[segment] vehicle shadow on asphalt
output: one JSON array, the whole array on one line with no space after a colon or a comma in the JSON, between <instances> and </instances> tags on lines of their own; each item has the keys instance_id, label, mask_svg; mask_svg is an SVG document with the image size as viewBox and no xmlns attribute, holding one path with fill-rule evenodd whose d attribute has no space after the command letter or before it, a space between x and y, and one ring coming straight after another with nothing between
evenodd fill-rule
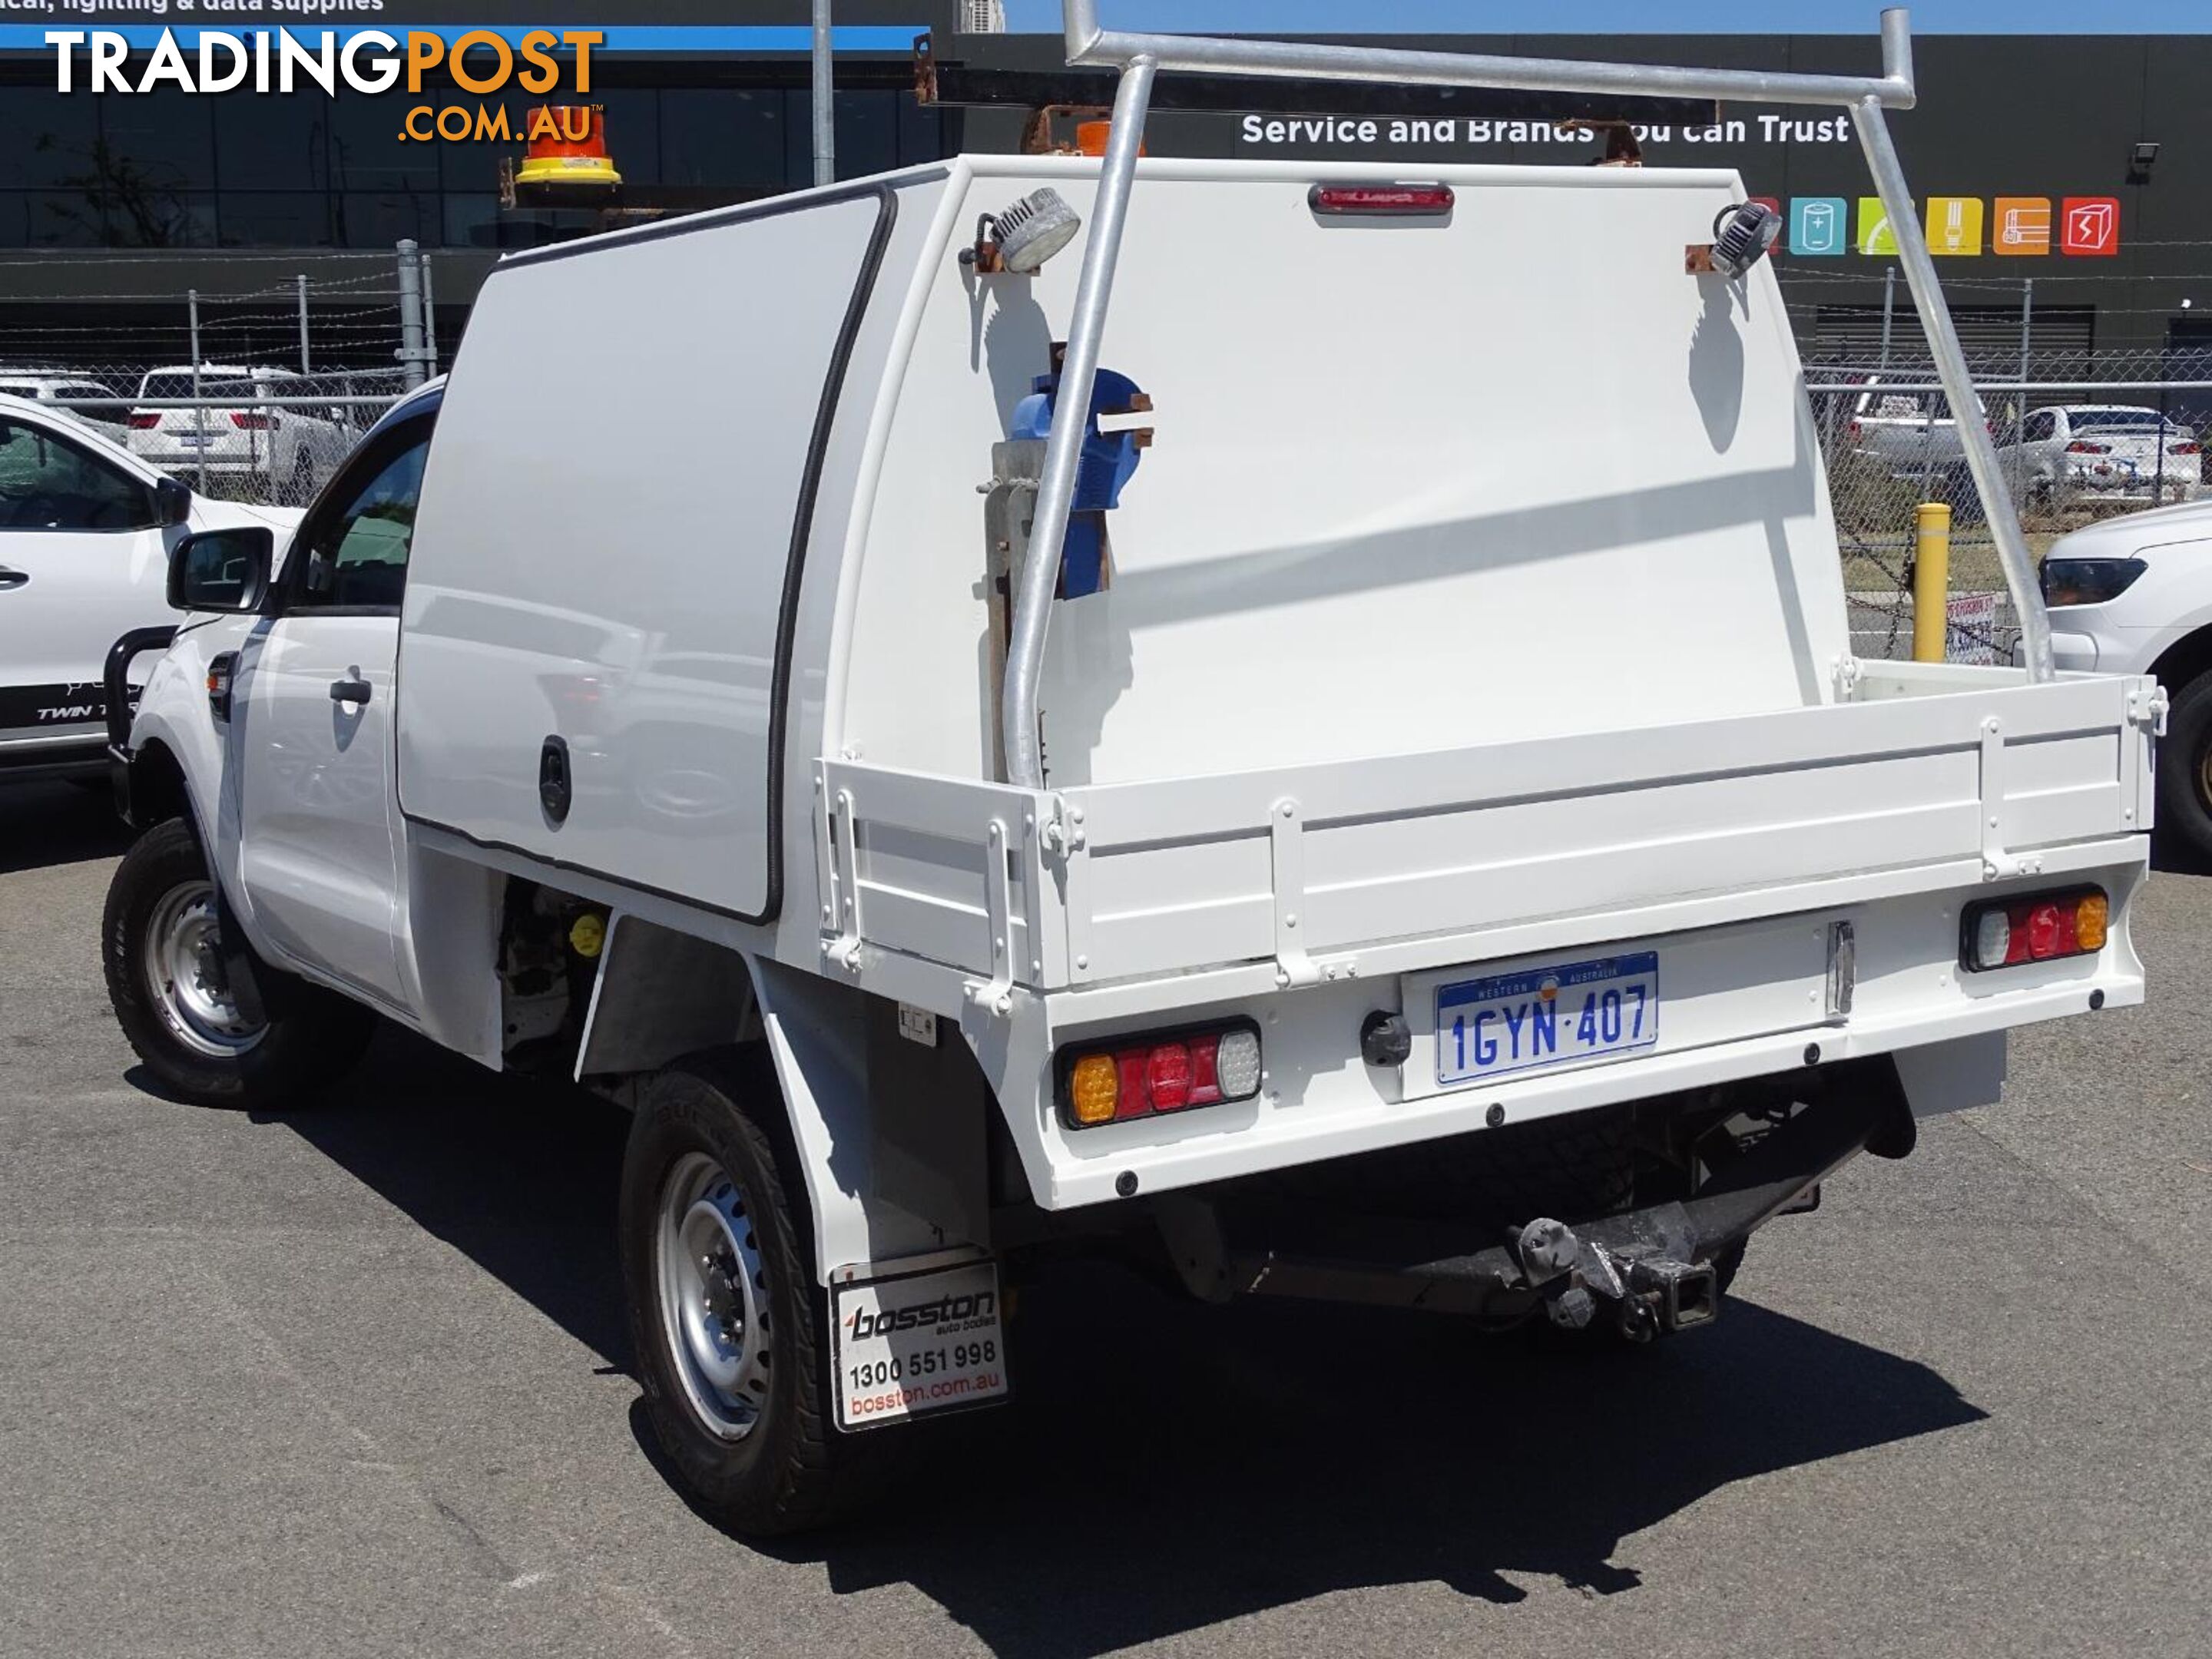
<instances>
[{"instance_id":1,"label":"vehicle shadow on asphalt","mask_svg":"<svg viewBox=\"0 0 2212 1659\"><path fill-rule=\"evenodd\" d=\"M841 1595L903 1582L927 1594L1001 1656L1092 1656L1347 1589L1432 1582L1501 1606L1528 1596L1506 1573L1548 1578L1593 1596L1636 1590L1643 1575L1618 1557L1622 1541L1731 1483L1983 1419L1937 1372L1746 1302L1729 1302L1715 1327L1643 1350L1607 1338L1566 1354L1438 1318L1342 1307L1251 1302L1216 1309L1175 1300L1106 1269L1071 1268L1030 1288L1013 1339L1017 1401L1000 1413L942 1425L898 1499L847 1530L773 1550L785 1559L821 1561Z\"/></svg>"},{"instance_id":2,"label":"vehicle shadow on asphalt","mask_svg":"<svg viewBox=\"0 0 2212 1659\"><path fill-rule=\"evenodd\" d=\"M1024 1285L1010 1337L1016 1396L1009 1406L902 1431L912 1462L869 1514L839 1530L767 1547L778 1559L819 1565L839 1595L902 1583L921 1591L1004 1656L1091 1656L1347 1589L1433 1582L1499 1605L1527 1596L1506 1574L1551 1579L1593 1595L1633 1591L1644 1580L1620 1544L1731 1483L1982 1419L1938 1372L1743 1300L1729 1300L1715 1327L1642 1349L1609 1339L1564 1346L1482 1336L1458 1322L1399 1312L1262 1300L1203 1307L1103 1262L1048 1267ZM582 1092L500 1079L392 1030L349 1085L282 1122L627 1374L629 1355L615 1251L614 1217L627 1115ZM661 1465L641 1406L629 1421L643 1455ZM1757 1294L1757 1246L1745 1286Z\"/></svg>"},{"instance_id":3,"label":"vehicle shadow on asphalt","mask_svg":"<svg viewBox=\"0 0 2212 1659\"><path fill-rule=\"evenodd\" d=\"M104 781L99 789L59 782L9 785L0 782L0 875L120 856L130 846L134 833L120 820Z\"/></svg>"},{"instance_id":4,"label":"vehicle shadow on asphalt","mask_svg":"<svg viewBox=\"0 0 2212 1659\"><path fill-rule=\"evenodd\" d=\"M578 1089L497 1075L397 1027L385 1027L359 1070L322 1101L270 1118L312 1145L434 1236L468 1256L611 1364L627 1372L629 1348L615 1253L615 1213L629 1117L621 1108Z\"/></svg>"}]
</instances>

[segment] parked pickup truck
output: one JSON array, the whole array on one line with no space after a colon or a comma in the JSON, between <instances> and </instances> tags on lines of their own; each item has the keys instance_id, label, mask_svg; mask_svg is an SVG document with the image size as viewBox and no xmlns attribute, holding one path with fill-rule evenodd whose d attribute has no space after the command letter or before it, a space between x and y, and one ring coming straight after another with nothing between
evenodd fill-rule
<instances>
[{"instance_id":1,"label":"parked pickup truck","mask_svg":"<svg viewBox=\"0 0 2212 1659\"><path fill-rule=\"evenodd\" d=\"M140 627L160 629L181 619L168 608L166 586L171 551L191 532L243 525L288 532L299 513L212 501L144 465L103 432L52 404L0 395L0 785L63 777L100 787L108 763L103 665L119 633Z\"/></svg>"},{"instance_id":2,"label":"parked pickup truck","mask_svg":"<svg viewBox=\"0 0 2212 1659\"><path fill-rule=\"evenodd\" d=\"M1168 37L1103 37L1131 52L1107 157L969 157L507 258L487 283L452 377L396 406L313 503L288 554L252 529L192 537L173 562L189 625L155 668L121 757L140 840L116 873L103 935L115 1012L154 1076L198 1102L273 1105L342 1073L380 1015L497 1070L583 1082L634 1106L618 1224L640 1386L670 1467L702 1506L749 1532L811 1525L851 1502L901 1421L1000 1400L1011 1385L1006 1290L1046 1250L1117 1252L1207 1299L1298 1295L1647 1340L1713 1320L1748 1237L1861 1151L1905 1156L1920 1116L1998 1100L2008 1028L2140 1001L2144 975L2128 933L2152 817L2152 681L1855 661L1815 427L1766 246L1773 224L1729 171L1441 167L1409 184L1345 163L1134 159L1153 68L1196 59ZM1571 475L1519 462L1516 432L1606 424ZM1838 102L1905 96L1898 72L1835 85ZM546 442L552 410L594 420L590 444ZM1817 99L1827 82L1783 76L1747 94Z\"/></svg>"}]
</instances>

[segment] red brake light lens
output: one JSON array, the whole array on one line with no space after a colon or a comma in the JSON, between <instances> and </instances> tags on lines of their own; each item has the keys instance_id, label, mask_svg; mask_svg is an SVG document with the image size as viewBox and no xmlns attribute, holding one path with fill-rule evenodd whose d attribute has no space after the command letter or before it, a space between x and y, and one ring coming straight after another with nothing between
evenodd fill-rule
<instances>
[{"instance_id":1,"label":"red brake light lens","mask_svg":"<svg viewBox=\"0 0 2212 1659\"><path fill-rule=\"evenodd\" d=\"M2024 964L2096 954L2106 943L2110 902L2102 889L2088 888L1968 906L1963 919L1960 959L1966 971L1978 973Z\"/></svg>"},{"instance_id":2,"label":"red brake light lens","mask_svg":"<svg viewBox=\"0 0 2212 1659\"><path fill-rule=\"evenodd\" d=\"M1439 184L1399 184L1331 185L1316 184L1309 191L1309 205L1316 214L1326 216L1442 216L1451 213L1456 199L1451 187Z\"/></svg>"},{"instance_id":3,"label":"red brake light lens","mask_svg":"<svg viewBox=\"0 0 2212 1659\"><path fill-rule=\"evenodd\" d=\"M2106 454L2110 453L2109 446L2096 443L2085 440L2075 440L2068 445L2067 453L2083 454Z\"/></svg>"},{"instance_id":4,"label":"red brake light lens","mask_svg":"<svg viewBox=\"0 0 2212 1659\"><path fill-rule=\"evenodd\" d=\"M2171 446L2167 453L2175 455L2196 455L2201 453L2201 446L2194 441L2185 441Z\"/></svg>"},{"instance_id":5,"label":"red brake light lens","mask_svg":"<svg viewBox=\"0 0 2212 1659\"><path fill-rule=\"evenodd\" d=\"M1141 1038L1106 1048L1073 1048L1062 1052L1057 1066L1059 1098L1064 1123L1073 1130L1250 1098L1258 1093L1261 1074L1258 1029L1245 1020L1224 1027ZM1110 1097L1103 1086L1109 1073L1114 1078Z\"/></svg>"},{"instance_id":6,"label":"red brake light lens","mask_svg":"<svg viewBox=\"0 0 2212 1659\"><path fill-rule=\"evenodd\" d=\"M142 431L155 429L159 425L161 417L158 414L151 412L136 412L130 415L128 422L131 429Z\"/></svg>"},{"instance_id":7,"label":"red brake light lens","mask_svg":"<svg viewBox=\"0 0 2212 1659\"><path fill-rule=\"evenodd\" d=\"M1146 1085L1154 1111L1180 1110L1190 1103L1192 1066L1188 1048L1181 1042L1170 1042L1155 1047L1149 1054L1146 1070Z\"/></svg>"},{"instance_id":8,"label":"red brake light lens","mask_svg":"<svg viewBox=\"0 0 2212 1659\"><path fill-rule=\"evenodd\" d=\"M274 416L265 413L241 411L233 411L229 417L233 425L239 429L258 431L272 429L276 424Z\"/></svg>"}]
</instances>

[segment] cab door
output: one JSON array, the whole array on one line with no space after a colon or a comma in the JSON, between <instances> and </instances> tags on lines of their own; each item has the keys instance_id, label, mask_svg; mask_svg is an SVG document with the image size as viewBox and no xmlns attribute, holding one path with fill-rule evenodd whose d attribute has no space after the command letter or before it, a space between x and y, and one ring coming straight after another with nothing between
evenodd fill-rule
<instances>
[{"instance_id":1,"label":"cab door","mask_svg":"<svg viewBox=\"0 0 2212 1659\"><path fill-rule=\"evenodd\" d=\"M393 795L392 724L399 612L434 412L401 422L372 436L320 497L300 530L276 594L274 617L239 654L233 696L232 737L240 786L240 868L252 917L276 950L391 1006L404 1007L394 930L401 911L398 816Z\"/></svg>"},{"instance_id":2,"label":"cab door","mask_svg":"<svg viewBox=\"0 0 2212 1659\"><path fill-rule=\"evenodd\" d=\"M45 751L104 743L102 676L107 651L123 634L169 619L166 599L167 546L155 489L149 482L65 434L62 424L11 410L0 415L0 761L37 761Z\"/></svg>"}]
</instances>

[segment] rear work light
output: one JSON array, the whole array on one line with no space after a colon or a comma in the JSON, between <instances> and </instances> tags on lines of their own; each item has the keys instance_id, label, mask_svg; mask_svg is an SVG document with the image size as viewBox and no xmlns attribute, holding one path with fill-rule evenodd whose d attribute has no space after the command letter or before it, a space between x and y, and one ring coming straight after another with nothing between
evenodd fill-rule
<instances>
[{"instance_id":1,"label":"rear work light","mask_svg":"<svg viewBox=\"0 0 2212 1659\"><path fill-rule=\"evenodd\" d=\"M1258 1028L1242 1021L1223 1026L1115 1041L1110 1046L1073 1048L1061 1053L1059 1064L1059 1096L1064 1122L1074 1130L1249 1099L1257 1094L1262 1078Z\"/></svg>"},{"instance_id":2,"label":"rear work light","mask_svg":"<svg viewBox=\"0 0 2212 1659\"><path fill-rule=\"evenodd\" d=\"M1323 216L1385 216L1439 217L1449 215L1456 201L1451 187L1440 184L1387 184L1333 185L1316 184L1309 191L1308 201L1312 212Z\"/></svg>"},{"instance_id":3,"label":"rear work light","mask_svg":"<svg viewBox=\"0 0 2212 1659\"><path fill-rule=\"evenodd\" d=\"M2108 937L2109 900L2103 890L2091 887L1968 906L1962 921L1961 964L1967 971L1978 973L2029 963L2093 955L2102 950Z\"/></svg>"}]
</instances>

